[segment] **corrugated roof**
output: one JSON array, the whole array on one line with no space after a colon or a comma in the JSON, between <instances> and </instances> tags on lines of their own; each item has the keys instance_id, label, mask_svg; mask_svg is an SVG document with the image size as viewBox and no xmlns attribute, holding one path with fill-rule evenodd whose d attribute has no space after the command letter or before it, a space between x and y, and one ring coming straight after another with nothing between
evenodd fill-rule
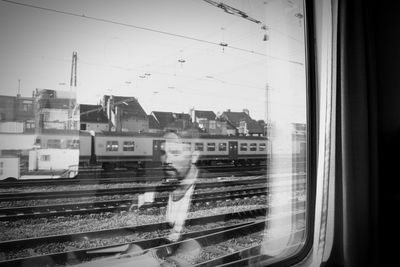
<instances>
[{"instance_id":1,"label":"corrugated roof","mask_svg":"<svg viewBox=\"0 0 400 267\"><path fill-rule=\"evenodd\" d=\"M216 118L216 114L212 111L205 111L195 110L195 117L198 118L205 118L209 120L215 120Z\"/></svg>"},{"instance_id":2,"label":"corrugated roof","mask_svg":"<svg viewBox=\"0 0 400 267\"><path fill-rule=\"evenodd\" d=\"M81 122L103 123L108 123L108 120L106 115L101 105L97 105L81 104L80 107L80 118Z\"/></svg>"}]
</instances>

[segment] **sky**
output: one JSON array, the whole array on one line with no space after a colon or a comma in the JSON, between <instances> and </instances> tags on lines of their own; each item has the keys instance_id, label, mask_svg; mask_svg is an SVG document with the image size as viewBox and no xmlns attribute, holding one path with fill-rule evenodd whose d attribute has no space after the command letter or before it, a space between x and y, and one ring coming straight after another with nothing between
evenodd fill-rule
<instances>
[{"instance_id":1,"label":"sky","mask_svg":"<svg viewBox=\"0 0 400 267\"><path fill-rule=\"evenodd\" d=\"M0 1L0 95L17 95L19 79L21 96L31 96L34 88L43 88L70 91L72 53L76 51L78 56L77 69L77 85L76 92L78 104L97 104L103 94L136 97L148 115L153 111L188 112L190 108L213 111L217 114L227 110L236 111L249 110L252 118L258 120L267 118L266 113L274 120L282 119L292 122L305 122L306 85L304 33L302 0L232 0L218 1L245 12L249 17L259 20L259 24L235 15L229 14L203 0L136 0L130 1L74 0L64 1L58 0ZM40 9L16 4L27 4L45 9ZM268 35L268 40L263 42L264 34ZM265 23L267 30L261 28ZM224 48L221 43L228 44Z\"/></svg>"}]
</instances>

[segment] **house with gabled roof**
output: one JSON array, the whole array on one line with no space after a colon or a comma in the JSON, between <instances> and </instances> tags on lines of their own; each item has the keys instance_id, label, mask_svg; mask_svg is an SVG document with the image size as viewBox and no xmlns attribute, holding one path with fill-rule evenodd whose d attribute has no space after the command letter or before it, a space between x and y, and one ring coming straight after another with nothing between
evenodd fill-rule
<instances>
[{"instance_id":1,"label":"house with gabled roof","mask_svg":"<svg viewBox=\"0 0 400 267\"><path fill-rule=\"evenodd\" d=\"M192 127L193 125L191 121L190 115L186 113L160 112L162 111L154 111L150 114L155 120L158 124L160 128L161 129L165 131L173 131L177 132L181 131L186 130Z\"/></svg>"},{"instance_id":2,"label":"house with gabled roof","mask_svg":"<svg viewBox=\"0 0 400 267\"><path fill-rule=\"evenodd\" d=\"M107 131L109 130L109 122L105 112L102 106L100 105L80 104L80 129L82 130L98 132Z\"/></svg>"},{"instance_id":3,"label":"house with gabled roof","mask_svg":"<svg viewBox=\"0 0 400 267\"><path fill-rule=\"evenodd\" d=\"M163 131L163 130L160 125L159 123L151 113L150 115L148 115L149 124L149 128L148 132L153 133L159 133Z\"/></svg>"},{"instance_id":4,"label":"house with gabled roof","mask_svg":"<svg viewBox=\"0 0 400 267\"><path fill-rule=\"evenodd\" d=\"M228 110L222 113L220 117L227 121L236 128L237 131L239 135L257 136L261 136L264 135L264 130L262 126L256 121L251 118L249 114L249 111L245 109L241 112L233 112L228 109Z\"/></svg>"},{"instance_id":5,"label":"house with gabled roof","mask_svg":"<svg viewBox=\"0 0 400 267\"><path fill-rule=\"evenodd\" d=\"M149 128L149 124L148 117L146 113L138 101L135 97L119 96L114 96L106 95L103 97L102 104L103 108L106 110L106 114L110 124L110 130L120 132L147 132Z\"/></svg>"}]
</instances>

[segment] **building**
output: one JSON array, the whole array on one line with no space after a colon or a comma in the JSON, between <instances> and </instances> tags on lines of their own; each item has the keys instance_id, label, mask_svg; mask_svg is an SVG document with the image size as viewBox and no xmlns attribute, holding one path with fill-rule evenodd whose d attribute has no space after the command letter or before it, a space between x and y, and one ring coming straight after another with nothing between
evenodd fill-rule
<instances>
[{"instance_id":1,"label":"building","mask_svg":"<svg viewBox=\"0 0 400 267\"><path fill-rule=\"evenodd\" d=\"M37 100L37 113L39 116L39 128L43 129L74 130L78 130L80 126L79 125L79 108L77 108L76 99L68 99L64 98L60 99L56 98L42 98Z\"/></svg>"},{"instance_id":2,"label":"building","mask_svg":"<svg viewBox=\"0 0 400 267\"><path fill-rule=\"evenodd\" d=\"M175 121L175 119L172 112L153 111L152 110L151 114L159 125L160 129L165 130L167 127L169 125Z\"/></svg>"},{"instance_id":3,"label":"building","mask_svg":"<svg viewBox=\"0 0 400 267\"><path fill-rule=\"evenodd\" d=\"M149 122L147 114L139 103L137 99L133 97L119 96L115 96L105 95L102 101L102 105L106 112L107 117L109 122L109 131L126 132L130 131L133 132L148 132L149 128Z\"/></svg>"},{"instance_id":4,"label":"building","mask_svg":"<svg viewBox=\"0 0 400 267\"><path fill-rule=\"evenodd\" d=\"M80 107L80 129L82 130L98 132L104 131L108 131L109 129L109 122L105 112L102 106L101 105L97 105L81 104Z\"/></svg>"},{"instance_id":5,"label":"building","mask_svg":"<svg viewBox=\"0 0 400 267\"><path fill-rule=\"evenodd\" d=\"M220 117L228 122L236 128L237 132L240 135L253 136L261 136L265 135L264 128L256 121L251 118L247 109L245 109L241 112L231 112L228 108L228 110L222 113Z\"/></svg>"},{"instance_id":6,"label":"building","mask_svg":"<svg viewBox=\"0 0 400 267\"><path fill-rule=\"evenodd\" d=\"M35 127L34 97L21 97L20 95L14 96L8 96L0 95L0 132L23 132L27 129L30 129Z\"/></svg>"},{"instance_id":7,"label":"building","mask_svg":"<svg viewBox=\"0 0 400 267\"><path fill-rule=\"evenodd\" d=\"M69 92L59 91L48 89L36 89L34 96L35 101L34 106L36 116L35 119L35 127L39 129L75 130L79 130L80 127L79 122L79 109L75 95Z\"/></svg>"},{"instance_id":8,"label":"building","mask_svg":"<svg viewBox=\"0 0 400 267\"><path fill-rule=\"evenodd\" d=\"M151 114L149 115L148 116L149 124L149 128L148 132L153 133L159 133L163 132L163 130L160 126L160 125L153 115Z\"/></svg>"},{"instance_id":9,"label":"building","mask_svg":"<svg viewBox=\"0 0 400 267\"><path fill-rule=\"evenodd\" d=\"M212 111L211 111L192 110L192 118L194 123L204 132L208 133L212 135L229 135L231 132L228 133L228 128L226 121L219 118L217 118L216 114Z\"/></svg>"},{"instance_id":10,"label":"building","mask_svg":"<svg viewBox=\"0 0 400 267\"><path fill-rule=\"evenodd\" d=\"M182 131L187 130L193 127L193 123L191 122L191 118L189 114L185 113L162 112L160 112L162 111L153 111L151 114L157 123L160 129L164 131L171 131L178 132Z\"/></svg>"}]
</instances>

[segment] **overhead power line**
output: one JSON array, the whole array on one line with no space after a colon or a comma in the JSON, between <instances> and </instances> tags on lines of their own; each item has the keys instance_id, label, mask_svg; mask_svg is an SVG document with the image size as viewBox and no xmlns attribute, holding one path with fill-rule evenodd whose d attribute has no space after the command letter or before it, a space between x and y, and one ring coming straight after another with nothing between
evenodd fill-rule
<instances>
[{"instance_id":1,"label":"overhead power line","mask_svg":"<svg viewBox=\"0 0 400 267\"><path fill-rule=\"evenodd\" d=\"M228 5L224 3L220 3L210 0L202 0L216 7L220 8L229 14L239 16L243 18L256 23L259 24L262 22L260 21L250 17L244 12L240 10Z\"/></svg>"},{"instance_id":2,"label":"overhead power line","mask_svg":"<svg viewBox=\"0 0 400 267\"><path fill-rule=\"evenodd\" d=\"M89 20L112 24L132 28L147 31L153 32L161 34L194 41L220 46L225 46L226 43L218 43L205 40L189 36L167 32L145 27L135 25L102 18L90 16L83 14L79 14L71 12L54 9L23 3L18 2L9 0L0 0L2 2L32 8L46 11L50 12L57 13ZM291 61L289 60L280 58L263 53L259 52L238 47L230 46L226 45L228 48L249 53L262 56L268 57L287 62L296 64L303 65L303 63Z\"/></svg>"}]
</instances>

